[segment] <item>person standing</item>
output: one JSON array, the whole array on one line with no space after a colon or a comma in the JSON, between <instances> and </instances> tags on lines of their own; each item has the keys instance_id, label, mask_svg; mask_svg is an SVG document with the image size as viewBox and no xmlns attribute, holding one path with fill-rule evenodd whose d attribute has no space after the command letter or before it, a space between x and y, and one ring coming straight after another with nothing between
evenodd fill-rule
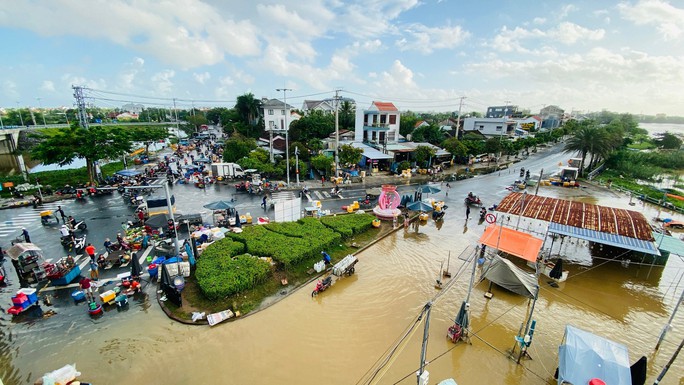
<instances>
[{"instance_id":1,"label":"person standing","mask_svg":"<svg viewBox=\"0 0 684 385\"><path fill-rule=\"evenodd\" d=\"M139 221L141 225L144 225L145 219L145 214L143 210L141 208L139 211L138 209L137 216Z\"/></svg>"},{"instance_id":2,"label":"person standing","mask_svg":"<svg viewBox=\"0 0 684 385\"><path fill-rule=\"evenodd\" d=\"M470 207L468 204L466 207L466 220L470 219L469 218L470 212Z\"/></svg>"},{"instance_id":3,"label":"person standing","mask_svg":"<svg viewBox=\"0 0 684 385\"><path fill-rule=\"evenodd\" d=\"M85 250L86 254L90 257L91 263L95 262L96 258L95 251L96 253L96 250L94 246L90 243L89 242L85 248Z\"/></svg>"},{"instance_id":4,"label":"person standing","mask_svg":"<svg viewBox=\"0 0 684 385\"><path fill-rule=\"evenodd\" d=\"M66 224L66 216L61 206L58 206L57 210L56 210L59 215L60 215L63 222L64 223Z\"/></svg>"},{"instance_id":5,"label":"person standing","mask_svg":"<svg viewBox=\"0 0 684 385\"><path fill-rule=\"evenodd\" d=\"M267 198L265 194L262 199L262 201L261 205L265 211L266 207L267 202Z\"/></svg>"},{"instance_id":6,"label":"person standing","mask_svg":"<svg viewBox=\"0 0 684 385\"><path fill-rule=\"evenodd\" d=\"M22 227L22 235L24 238L26 243L31 243L30 235L29 234L28 230L24 227Z\"/></svg>"},{"instance_id":7,"label":"person standing","mask_svg":"<svg viewBox=\"0 0 684 385\"><path fill-rule=\"evenodd\" d=\"M81 290L85 293L88 302L95 302L91 281L92 280L86 277L83 277L79 282L79 286Z\"/></svg>"},{"instance_id":8,"label":"person standing","mask_svg":"<svg viewBox=\"0 0 684 385\"><path fill-rule=\"evenodd\" d=\"M90 274L91 280L97 281L99 279L99 275L98 264L94 261L91 260L90 265Z\"/></svg>"}]
</instances>

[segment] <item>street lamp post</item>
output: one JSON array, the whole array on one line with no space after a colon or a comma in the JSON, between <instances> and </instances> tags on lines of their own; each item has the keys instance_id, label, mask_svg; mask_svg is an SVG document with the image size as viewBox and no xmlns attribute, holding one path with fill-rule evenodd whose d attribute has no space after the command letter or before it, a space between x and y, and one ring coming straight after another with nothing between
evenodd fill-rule
<instances>
[{"instance_id":1,"label":"street lamp post","mask_svg":"<svg viewBox=\"0 0 684 385\"><path fill-rule=\"evenodd\" d=\"M292 91L292 89L282 88L281 90L280 88L275 91L282 91L284 96L284 101L285 123L285 128L284 126L285 131L286 147L286 165L287 185L289 188L290 184L289 160L289 130L288 121L289 109L286 100L286 91Z\"/></svg>"},{"instance_id":2,"label":"street lamp post","mask_svg":"<svg viewBox=\"0 0 684 385\"><path fill-rule=\"evenodd\" d=\"M299 176L298 158L299 152L299 151L297 146L295 147L296 165L296 181L298 187L300 183Z\"/></svg>"},{"instance_id":3,"label":"street lamp post","mask_svg":"<svg viewBox=\"0 0 684 385\"><path fill-rule=\"evenodd\" d=\"M38 97L36 98L37 100L39 105L40 111L41 109L42 118L44 125L44 127L46 127L45 114L42 107L41 100L43 98Z\"/></svg>"},{"instance_id":4,"label":"street lamp post","mask_svg":"<svg viewBox=\"0 0 684 385\"><path fill-rule=\"evenodd\" d=\"M24 125L23 118L21 112L20 106L20 102L18 101L16 102L17 106L17 109L19 116L22 128Z\"/></svg>"}]
</instances>

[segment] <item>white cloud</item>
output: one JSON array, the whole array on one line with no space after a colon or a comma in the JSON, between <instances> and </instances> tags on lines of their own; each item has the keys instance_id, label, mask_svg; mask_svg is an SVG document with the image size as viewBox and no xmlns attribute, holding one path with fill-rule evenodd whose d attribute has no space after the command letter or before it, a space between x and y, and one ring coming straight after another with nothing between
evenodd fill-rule
<instances>
[{"instance_id":1,"label":"white cloud","mask_svg":"<svg viewBox=\"0 0 684 385\"><path fill-rule=\"evenodd\" d=\"M410 37L408 38L402 38L394 43L402 50L415 50L425 54L428 54L438 49L448 49L453 48L461 44L470 37L470 33L464 30L460 26L450 27L430 27L420 24L412 24L406 28L404 32Z\"/></svg>"},{"instance_id":2,"label":"white cloud","mask_svg":"<svg viewBox=\"0 0 684 385\"><path fill-rule=\"evenodd\" d=\"M2 84L4 94L5 92L6 96L8 96L13 99L17 99L19 96L16 83L11 80L4 80Z\"/></svg>"},{"instance_id":3,"label":"white cloud","mask_svg":"<svg viewBox=\"0 0 684 385\"><path fill-rule=\"evenodd\" d=\"M540 17L536 17L533 19L533 23L538 25L545 24L547 20L548 19Z\"/></svg>"},{"instance_id":4,"label":"white cloud","mask_svg":"<svg viewBox=\"0 0 684 385\"><path fill-rule=\"evenodd\" d=\"M173 84L172 80L175 76L175 71L169 69L156 73L151 77L151 81L153 82L153 86L160 94L165 95L170 95L172 91L174 83Z\"/></svg>"},{"instance_id":5,"label":"white cloud","mask_svg":"<svg viewBox=\"0 0 684 385\"><path fill-rule=\"evenodd\" d=\"M549 30L547 34L548 36L557 40L564 44L573 44L578 41L587 40L601 40L605 35L605 30L601 29L592 30L569 22L562 22L555 28Z\"/></svg>"},{"instance_id":6,"label":"white cloud","mask_svg":"<svg viewBox=\"0 0 684 385\"><path fill-rule=\"evenodd\" d=\"M81 86L94 89L103 90L107 89L107 82L103 79L88 79L84 77L67 73L61 76L61 80L65 86L64 88L71 88L71 86Z\"/></svg>"},{"instance_id":7,"label":"white cloud","mask_svg":"<svg viewBox=\"0 0 684 385\"><path fill-rule=\"evenodd\" d=\"M211 78L211 74L210 73L205 71L206 72L200 73L193 73L193 78L199 83L204 85L208 79L209 80Z\"/></svg>"},{"instance_id":8,"label":"white cloud","mask_svg":"<svg viewBox=\"0 0 684 385\"><path fill-rule=\"evenodd\" d=\"M48 92L55 92L55 86L53 81L49 80L44 80L42 83L41 87L41 91Z\"/></svg>"},{"instance_id":9,"label":"white cloud","mask_svg":"<svg viewBox=\"0 0 684 385\"><path fill-rule=\"evenodd\" d=\"M135 57L131 63L126 63L122 72L119 77L118 87L124 90L132 90L137 86L136 81L136 77L140 72L143 69L145 61L139 57Z\"/></svg>"},{"instance_id":10,"label":"white cloud","mask_svg":"<svg viewBox=\"0 0 684 385\"><path fill-rule=\"evenodd\" d=\"M409 90L414 90L419 88L414 79L413 71L402 64L400 60L395 60L388 71L383 71L380 75L380 81L375 84L384 90L401 94Z\"/></svg>"},{"instance_id":11,"label":"white cloud","mask_svg":"<svg viewBox=\"0 0 684 385\"><path fill-rule=\"evenodd\" d=\"M562 7L558 15L558 18L562 20L566 18L569 14L578 10L576 6L571 4L567 4Z\"/></svg>"},{"instance_id":12,"label":"white cloud","mask_svg":"<svg viewBox=\"0 0 684 385\"><path fill-rule=\"evenodd\" d=\"M634 5L626 2L622 3L617 6L619 12L623 18L632 22L637 25L645 25L655 27L665 40L679 39L684 33L684 9L676 7L667 2L659 0L641 0Z\"/></svg>"}]
</instances>

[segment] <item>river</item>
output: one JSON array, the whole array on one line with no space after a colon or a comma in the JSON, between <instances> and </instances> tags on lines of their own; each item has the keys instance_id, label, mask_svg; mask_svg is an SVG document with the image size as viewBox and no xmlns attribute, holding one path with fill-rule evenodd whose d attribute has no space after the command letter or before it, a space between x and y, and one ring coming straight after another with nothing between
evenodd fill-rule
<instances>
[{"instance_id":1,"label":"river","mask_svg":"<svg viewBox=\"0 0 684 385\"><path fill-rule=\"evenodd\" d=\"M649 135L653 136L654 135L660 133L668 132L682 136L684 135L684 124L664 123L639 123L639 127L644 129L648 131Z\"/></svg>"},{"instance_id":2,"label":"river","mask_svg":"<svg viewBox=\"0 0 684 385\"><path fill-rule=\"evenodd\" d=\"M234 322L213 326L185 326L167 319L154 300L140 300L127 313L110 312L97 321L84 314L67 319L58 316L28 323L12 323L6 314L1 317L0 358L6 360L1 368L5 385L28 384L44 372L75 362L83 380L99 384L356 384L416 318L424 304L439 292L433 287L441 265L451 252L450 272L455 273L463 262L456 257L465 250L475 246L484 228L474 215L466 222L462 199L468 191L480 192L489 204L508 194L504 187L517 177L513 170L453 183L447 198L444 190L436 195L450 205L442 227L431 221L426 225L396 232L360 254L355 276L342 278L315 299L310 296L313 283L298 290L267 309ZM571 324L628 345L632 363L645 354L649 359L649 379L651 384L684 336L684 316L680 313L659 352L652 353L660 332L684 286L684 261L673 255L665 268L609 263L596 259L591 266L569 265L569 280L554 289L543 278L535 313L537 328L530 350L531 360L525 359L518 366L503 353L512 347L527 306L527 300L495 286L493 300L484 299L487 283L476 285L471 300L471 323L476 335L470 344L451 344L445 334L467 292L469 273L465 274L435 302L432 313L427 358L431 385L451 376L460 384L550 384L557 364L557 351L566 324ZM419 361L422 335L421 325L376 378L379 384L414 384ZM579 190L580 200L640 211L649 219L659 214L655 208L640 205L628 206L628 198L610 191ZM552 168L568 155L534 154L525 163L529 169ZM681 384L684 362L680 356L661 384ZM563 254L589 258L582 242L570 241L560 250ZM566 194L560 187L543 187L539 194L554 196ZM538 224L523 219L520 228L538 232Z\"/></svg>"}]
</instances>

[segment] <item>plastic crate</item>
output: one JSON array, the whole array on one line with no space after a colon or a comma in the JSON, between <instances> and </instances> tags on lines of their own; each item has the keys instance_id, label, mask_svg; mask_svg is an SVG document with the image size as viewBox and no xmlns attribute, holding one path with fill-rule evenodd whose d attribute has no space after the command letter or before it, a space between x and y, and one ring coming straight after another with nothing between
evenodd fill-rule
<instances>
[{"instance_id":1,"label":"plastic crate","mask_svg":"<svg viewBox=\"0 0 684 385\"><path fill-rule=\"evenodd\" d=\"M19 290L18 290L17 294L23 294L27 296L28 300L30 303L34 303L38 301L36 290L35 288L23 288Z\"/></svg>"}]
</instances>

